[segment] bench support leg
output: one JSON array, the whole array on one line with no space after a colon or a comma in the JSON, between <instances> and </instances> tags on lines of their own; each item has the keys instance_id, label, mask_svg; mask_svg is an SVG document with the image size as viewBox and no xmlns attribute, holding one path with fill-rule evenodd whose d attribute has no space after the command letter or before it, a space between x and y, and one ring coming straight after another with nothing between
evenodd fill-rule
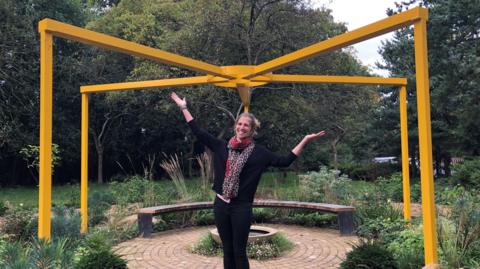
<instances>
[{"instance_id":1,"label":"bench support leg","mask_svg":"<svg viewBox=\"0 0 480 269\"><path fill-rule=\"evenodd\" d=\"M352 235L354 231L354 225L353 216L353 212L346 211L344 212L339 212L338 215L338 219L339 227L341 235Z\"/></svg>"},{"instance_id":2,"label":"bench support leg","mask_svg":"<svg viewBox=\"0 0 480 269\"><path fill-rule=\"evenodd\" d=\"M138 216L138 224L140 236L145 238L150 237L153 229L152 224L152 215L150 214L143 214L139 213Z\"/></svg>"}]
</instances>

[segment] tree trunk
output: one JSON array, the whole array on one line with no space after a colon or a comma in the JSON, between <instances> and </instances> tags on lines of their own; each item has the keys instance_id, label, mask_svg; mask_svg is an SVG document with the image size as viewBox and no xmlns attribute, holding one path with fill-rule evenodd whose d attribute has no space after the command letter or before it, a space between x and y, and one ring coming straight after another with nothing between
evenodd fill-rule
<instances>
[{"instance_id":1,"label":"tree trunk","mask_svg":"<svg viewBox=\"0 0 480 269\"><path fill-rule=\"evenodd\" d=\"M104 183L103 182L103 155L104 151L102 146L100 144L97 148L97 157L98 155L97 164L97 182L100 184Z\"/></svg>"},{"instance_id":2,"label":"tree trunk","mask_svg":"<svg viewBox=\"0 0 480 269\"><path fill-rule=\"evenodd\" d=\"M333 166L335 170L338 170L338 155L336 146L337 142L337 140L333 140L331 144L332 156L332 160Z\"/></svg>"}]
</instances>

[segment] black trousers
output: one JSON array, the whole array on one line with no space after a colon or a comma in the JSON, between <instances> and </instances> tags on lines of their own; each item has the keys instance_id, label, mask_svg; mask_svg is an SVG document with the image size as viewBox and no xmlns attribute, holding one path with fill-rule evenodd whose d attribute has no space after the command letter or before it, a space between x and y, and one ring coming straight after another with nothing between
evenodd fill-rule
<instances>
[{"instance_id":1,"label":"black trousers","mask_svg":"<svg viewBox=\"0 0 480 269\"><path fill-rule=\"evenodd\" d=\"M215 222L222 242L224 257L224 269L249 269L249 264L246 252L246 248L252 219L252 203L232 200L229 204L216 196L214 204L214 208Z\"/></svg>"}]
</instances>

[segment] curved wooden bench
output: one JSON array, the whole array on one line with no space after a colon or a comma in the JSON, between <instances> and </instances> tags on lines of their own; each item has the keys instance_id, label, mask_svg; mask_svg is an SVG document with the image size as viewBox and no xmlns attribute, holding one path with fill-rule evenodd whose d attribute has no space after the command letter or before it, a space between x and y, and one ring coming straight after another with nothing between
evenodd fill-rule
<instances>
[{"instance_id":1,"label":"curved wooden bench","mask_svg":"<svg viewBox=\"0 0 480 269\"><path fill-rule=\"evenodd\" d=\"M355 207L341 205L321 203L302 202L292 201L268 200L255 200L253 203L253 207L277 208L302 209L310 209L315 211L337 213L340 232L341 235L350 235L353 233L354 229L353 215L355 211ZM198 202L184 203L143 208L138 211L138 223L140 236L145 237L150 237L152 230L152 220L153 216L166 213L192 210L213 209L213 204L212 200L207 202Z\"/></svg>"}]
</instances>

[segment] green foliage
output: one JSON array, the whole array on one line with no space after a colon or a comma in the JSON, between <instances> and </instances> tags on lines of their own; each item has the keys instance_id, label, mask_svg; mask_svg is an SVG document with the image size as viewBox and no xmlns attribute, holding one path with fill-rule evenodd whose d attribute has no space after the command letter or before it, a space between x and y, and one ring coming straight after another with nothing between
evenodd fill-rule
<instances>
[{"instance_id":1,"label":"green foliage","mask_svg":"<svg viewBox=\"0 0 480 269\"><path fill-rule=\"evenodd\" d=\"M480 213L479 204L474 201L471 197L460 197L454 205L447 218L443 217L438 217L437 227L437 231L442 263L449 268L459 268L480 262L478 254L480 251Z\"/></svg>"},{"instance_id":2,"label":"green foliage","mask_svg":"<svg viewBox=\"0 0 480 269\"><path fill-rule=\"evenodd\" d=\"M58 238L60 239L49 241L35 239L27 245L23 245L19 242L11 243L0 249L0 266L3 268L59 268L66 269L73 268L72 265L73 251L67 247L68 245L68 239Z\"/></svg>"},{"instance_id":3,"label":"green foliage","mask_svg":"<svg viewBox=\"0 0 480 269\"><path fill-rule=\"evenodd\" d=\"M79 269L92 269L97 268L120 269L127 268L127 263L119 256L113 252L111 245L108 240L105 236L101 234L96 233L88 236L84 241L76 253L76 257L75 264L74 268Z\"/></svg>"},{"instance_id":4,"label":"green foliage","mask_svg":"<svg viewBox=\"0 0 480 269\"><path fill-rule=\"evenodd\" d=\"M167 158L161 162L160 165L168 174L174 184L177 194L182 202L186 202L190 200L191 196L187 189L185 182L185 178L180 164L180 161L177 154L170 156L164 156Z\"/></svg>"},{"instance_id":5,"label":"green foliage","mask_svg":"<svg viewBox=\"0 0 480 269\"><path fill-rule=\"evenodd\" d=\"M341 263L340 268L345 269L358 269L362 268L379 269L394 269L398 268L396 264L395 260L391 252L389 252L385 246L377 242L373 241L362 241L359 245L354 245L352 250L348 252L345 260Z\"/></svg>"},{"instance_id":6,"label":"green foliage","mask_svg":"<svg viewBox=\"0 0 480 269\"><path fill-rule=\"evenodd\" d=\"M247 257L258 260L264 260L278 257L282 255L286 252L292 250L294 246L294 244L281 234L277 233L270 239L265 241L247 244ZM191 251L198 254L208 256L219 256L223 254L222 250L221 245L216 242L213 238L210 233L209 233L201 237L199 241L193 244Z\"/></svg>"},{"instance_id":7,"label":"green foliage","mask_svg":"<svg viewBox=\"0 0 480 269\"><path fill-rule=\"evenodd\" d=\"M344 175L340 175L340 171L336 170L330 170L326 167L321 167L320 171L316 172L311 172L308 174L300 176L301 180L300 179L301 190L307 201L332 203L339 204L346 203L348 204L351 198L349 195L349 183L350 181L348 177Z\"/></svg>"},{"instance_id":8,"label":"green foliage","mask_svg":"<svg viewBox=\"0 0 480 269\"><path fill-rule=\"evenodd\" d=\"M421 226L412 226L396 234L394 239L387 245L387 249L391 251L397 263L399 269L417 269L423 267L424 263L423 235Z\"/></svg>"},{"instance_id":9,"label":"green foliage","mask_svg":"<svg viewBox=\"0 0 480 269\"><path fill-rule=\"evenodd\" d=\"M364 221L361 225L357 227L357 235L363 238L370 240L376 240L380 241L385 244L388 244L396 238L400 232L404 230L407 224L404 220L396 220L376 218L377 219L369 219Z\"/></svg>"},{"instance_id":10,"label":"green foliage","mask_svg":"<svg viewBox=\"0 0 480 269\"><path fill-rule=\"evenodd\" d=\"M200 238L200 240L192 245L191 250L194 254L195 253L206 256L218 256L222 255L222 249L220 244L219 244L215 241L210 233L206 234Z\"/></svg>"},{"instance_id":11,"label":"green foliage","mask_svg":"<svg viewBox=\"0 0 480 269\"><path fill-rule=\"evenodd\" d=\"M461 163L457 164L453 166L452 177L455 181L461 184L466 188L470 189L471 188L480 189L480 157L475 157L477 158L468 159Z\"/></svg>"},{"instance_id":12,"label":"green foliage","mask_svg":"<svg viewBox=\"0 0 480 269\"><path fill-rule=\"evenodd\" d=\"M60 242L62 238L68 238L68 247L72 246L76 246L83 236L80 232L81 217L79 211L74 208L59 206L52 209L51 231L52 238L59 238ZM35 220L35 227L37 222Z\"/></svg>"},{"instance_id":13,"label":"green foliage","mask_svg":"<svg viewBox=\"0 0 480 269\"><path fill-rule=\"evenodd\" d=\"M116 200L116 204L123 206L131 203L142 202L144 201L144 196L149 185L149 181L140 176L137 175L126 178L123 182L110 182L110 189L113 196Z\"/></svg>"},{"instance_id":14,"label":"green foliage","mask_svg":"<svg viewBox=\"0 0 480 269\"><path fill-rule=\"evenodd\" d=\"M341 165L340 169L342 173L346 174L353 180L360 180L373 181L380 177L390 177L394 173L399 170L399 164L383 163L363 163L353 162L351 163L346 163Z\"/></svg>"},{"instance_id":15,"label":"green foliage","mask_svg":"<svg viewBox=\"0 0 480 269\"><path fill-rule=\"evenodd\" d=\"M401 173L393 173L389 178L379 177L375 183L378 191L382 199L386 200L390 200L398 202L403 202L403 181ZM420 190L420 186L418 183L414 183L410 182L410 197L411 201L418 201L421 195Z\"/></svg>"},{"instance_id":16,"label":"green foliage","mask_svg":"<svg viewBox=\"0 0 480 269\"><path fill-rule=\"evenodd\" d=\"M469 195L469 193L462 185L448 186L436 185L436 193L435 197L436 203L443 205L452 205L456 203L458 198L467 195Z\"/></svg>"},{"instance_id":17,"label":"green foliage","mask_svg":"<svg viewBox=\"0 0 480 269\"><path fill-rule=\"evenodd\" d=\"M8 209L7 206L4 201L0 200L0 216L3 216L7 210Z\"/></svg>"},{"instance_id":18,"label":"green foliage","mask_svg":"<svg viewBox=\"0 0 480 269\"><path fill-rule=\"evenodd\" d=\"M2 233L9 238L10 241L25 241L31 238L34 234L32 228L35 218L35 212L27 208L21 206L14 208L9 208L5 215L3 224L0 227Z\"/></svg>"},{"instance_id":19,"label":"green foliage","mask_svg":"<svg viewBox=\"0 0 480 269\"><path fill-rule=\"evenodd\" d=\"M115 198L112 193L113 192L107 191L93 191L89 196L88 202L89 208L88 221L90 226L94 226L98 224L107 220L106 212L114 202Z\"/></svg>"}]
</instances>

